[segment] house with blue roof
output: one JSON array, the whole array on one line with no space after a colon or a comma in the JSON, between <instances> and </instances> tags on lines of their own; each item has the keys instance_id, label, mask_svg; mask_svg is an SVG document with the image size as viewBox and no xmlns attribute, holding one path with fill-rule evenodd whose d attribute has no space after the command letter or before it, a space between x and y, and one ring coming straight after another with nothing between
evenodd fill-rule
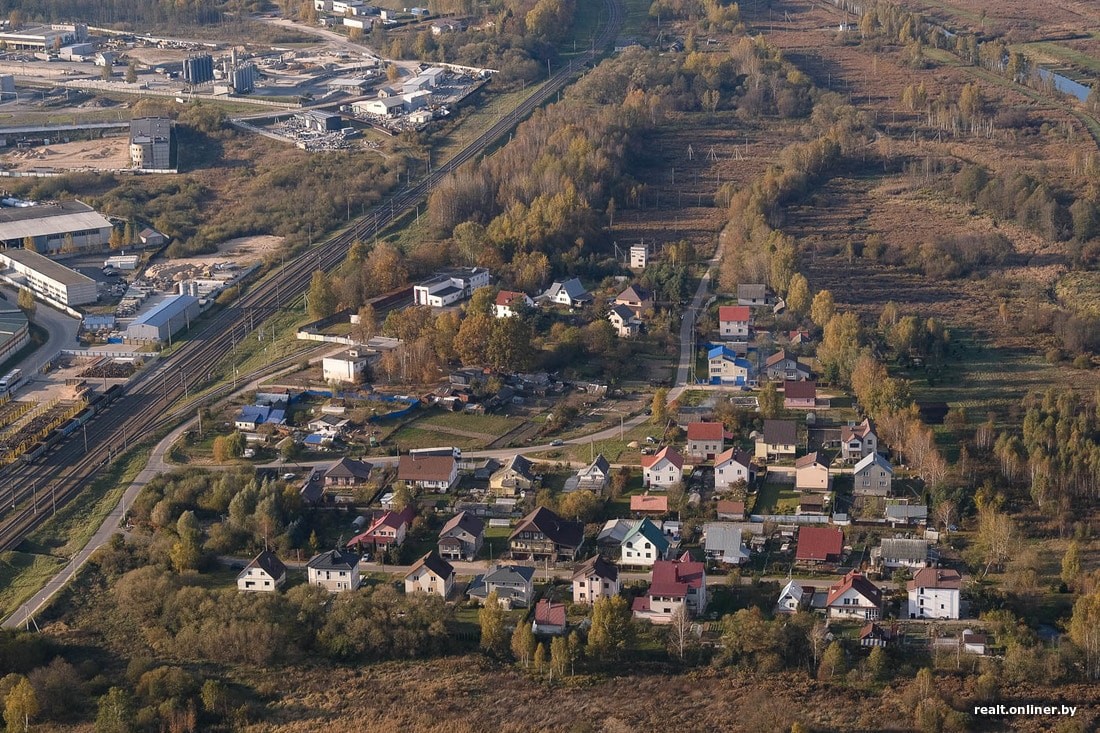
<instances>
[{"instance_id":1,"label":"house with blue roof","mask_svg":"<svg viewBox=\"0 0 1100 733\"><path fill-rule=\"evenodd\" d=\"M276 425L286 425L285 409L268 405L253 404L241 408L235 419L235 429L252 433L261 425L265 424Z\"/></svg>"},{"instance_id":2,"label":"house with blue roof","mask_svg":"<svg viewBox=\"0 0 1100 733\"><path fill-rule=\"evenodd\" d=\"M620 545L621 551L621 565L651 567L657 561L665 558L672 544L659 527L648 518L643 518L634 525L623 538Z\"/></svg>"},{"instance_id":3,"label":"house with blue roof","mask_svg":"<svg viewBox=\"0 0 1100 733\"><path fill-rule=\"evenodd\" d=\"M754 380L754 368L750 361L740 356L729 347L719 345L712 348L708 351L709 377L709 384L731 384L741 386L749 386Z\"/></svg>"}]
</instances>

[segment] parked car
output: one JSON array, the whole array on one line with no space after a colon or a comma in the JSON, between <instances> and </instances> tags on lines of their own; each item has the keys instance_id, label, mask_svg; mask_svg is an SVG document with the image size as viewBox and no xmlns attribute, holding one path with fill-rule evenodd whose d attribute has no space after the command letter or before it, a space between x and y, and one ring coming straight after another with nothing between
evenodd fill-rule
<instances>
[{"instance_id":1,"label":"parked car","mask_svg":"<svg viewBox=\"0 0 1100 733\"><path fill-rule=\"evenodd\" d=\"M564 441L560 439L554 439L550 444L550 446L555 447L559 447L564 445Z\"/></svg>"}]
</instances>

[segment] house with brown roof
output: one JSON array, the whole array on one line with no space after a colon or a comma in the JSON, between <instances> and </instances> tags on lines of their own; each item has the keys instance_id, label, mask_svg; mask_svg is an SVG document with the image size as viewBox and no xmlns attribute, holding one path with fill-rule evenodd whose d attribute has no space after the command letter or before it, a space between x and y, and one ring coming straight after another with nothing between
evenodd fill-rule
<instances>
[{"instance_id":1,"label":"house with brown roof","mask_svg":"<svg viewBox=\"0 0 1100 733\"><path fill-rule=\"evenodd\" d=\"M482 546L484 539L485 526L483 521L467 511L461 511L446 522L440 532L437 547L440 556L445 559L462 560L471 560L476 557Z\"/></svg>"},{"instance_id":2,"label":"house with brown roof","mask_svg":"<svg viewBox=\"0 0 1100 733\"><path fill-rule=\"evenodd\" d=\"M707 593L705 567L704 563L693 561L686 551L681 557L675 560L660 560L654 563L651 575L651 584L645 594L634 601L632 609L635 618L658 624L669 624L680 608L686 606L688 613L693 616L704 613L707 605Z\"/></svg>"},{"instance_id":3,"label":"house with brown roof","mask_svg":"<svg viewBox=\"0 0 1100 733\"><path fill-rule=\"evenodd\" d=\"M750 330L752 323L752 314L750 306L740 305L719 306L719 331L721 336L725 338L747 339L750 335Z\"/></svg>"},{"instance_id":4,"label":"house with brown roof","mask_svg":"<svg viewBox=\"0 0 1100 733\"><path fill-rule=\"evenodd\" d=\"M455 578L455 570L451 564L433 552L429 552L413 565L404 577L405 594L423 593L440 596L446 600L451 594Z\"/></svg>"},{"instance_id":5,"label":"house with brown roof","mask_svg":"<svg viewBox=\"0 0 1100 733\"><path fill-rule=\"evenodd\" d=\"M592 604L601 598L619 595L621 587L618 568L600 555L596 555L575 568L572 577L573 603L578 604Z\"/></svg>"},{"instance_id":6,"label":"house with brown roof","mask_svg":"<svg viewBox=\"0 0 1100 733\"><path fill-rule=\"evenodd\" d=\"M832 586L829 590L826 602L826 610L829 619L874 621L879 619L881 612L882 595L880 589L858 571L852 570L840 582Z\"/></svg>"},{"instance_id":7,"label":"house with brown roof","mask_svg":"<svg viewBox=\"0 0 1100 733\"><path fill-rule=\"evenodd\" d=\"M565 520L546 507L540 506L519 521L509 538L510 549L514 558L523 557L534 560L547 560L554 561L575 559L584 539L583 523Z\"/></svg>"},{"instance_id":8,"label":"house with brown roof","mask_svg":"<svg viewBox=\"0 0 1100 733\"><path fill-rule=\"evenodd\" d=\"M907 584L909 618L918 619L924 618L933 619L958 619L960 615L960 598L963 579L961 575L953 569L933 568L921 568Z\"/></svg>"},{"instance_id":9,"label":"house with brown roof","mask_svg":"<svg viewBox=\"0 0 1100 733\"><path fill-rule=\"evenodd\" d=\"M720 422L692 422L687 425L687 445L686 452L689 457L697 461L712 460L724 450L724 443L727 434L724 425Z\"/></svg>"},{"instance_id":10,"label":"house with brown roof","mask_svg":"<svg viewBox=\"0 0 1100 733\"><path fill-rule=\"evenodd\" d=\"M822 492L830 490L831 480L828 466L821 459L818 452L813 452L796 460L795 464L796 482L796 489L800 491L810 491Z\"/></svg>"},{"instance_id":11,"label":"house with brown roof","mask_svg":"<svg viewBox=\"0 0 1100 733\"><path fill-rule=\"evenodd\" d=\"M667 495L652 495L648 494L634 495L630 497L630 512L635 513L662 515L668 513L668 499Z\"/></svg>"},{"instance_id":12,"label":"house with brown roof","mask_svg":"<svg viewBox=\"0 0 1100 733\"><path fill-rule=\"evenodd\" d=\"M536 603L532 625L532 632L539 635L550 635L559 636L565 634L567 627L566 606L562 603L556 603L544 598Z\"/></svg>"},{"instance_id":13,"label":"house with brown roof","mask_svg":"<svg viewBox=\"0 0 1100 733\"><path fill-rule=\"evenodd\" d=\"M823 526L802 526L798 532L798 539L796 551L796 561L811 563L838 563L842 557L844 539L843 532L838 528Z\"/></svg>"},{"instance_id":14,"label":"house with brown roof","mask_svg":"<svg viewBox=\"0 0 1100 733\"><path fill-rule=\"evenodd\" d=\"M816 395L816 382L808 380L798 381L784 380L784 408L793 410L800 409L815 409L817 404Z\"/></svg>"},{"instance_id":15,"label":"house with brown roof","mask_svg":"<svg viewBox=\"0 0 1100 733\"><path fill-rule=\"evenodd\" d=\"M657 488L667 488L678 484L682 481L684 458L674 447L666 446L652 456L642 456L640 462L643 469L643 486Z\"/></svg>"},{"instance_id":16,"label":"house with brown roof","mask_svg":"<svg viewBox=\"0 0 1100 733\"><path fill-rule=\"evenodd\" d=\"M799 498L799 502L796 514L799 516L822 516L826 514L826 509L830 495L822 493L804 493Z\"/></svg>"},{"instance_id":17,"label":"house with brown roof","mask_svg":"<svg viewBox=\"0 0 1100 733\"><path fill-rule=\"evenodd\" d=\"M323 480L326 488L346 488L365 485L369 480L373 466L369 463L345 457L338 461L324 473Z\"/></svg>"},{"instance_id":18,"label":"house with brown roof","mask_svg":"<svg viewBox=\"0 0 1100 733\"><path fill-rule=\"evenodd\" d=\"M632 311L635 316L640 318L653 311L654 303L652 293L645 288L638 285L631 285L619 294L612 305L619 306L624 306Z\"/></svg>"},{"instance_id":19,"label":"house with brown roof","mask_svg":"<svg viewBox=\"0 0 1100 733\"><path fill-rule=\"evenodd\" d=\"M794 421L786 420L765 420L762 433L758 436L755 446L755 457L763 459L793 457L797 451L798 444L797 433L797 425Z\"/></svg>"},{"instance_id":20,"label":"house with brown roof","mask_svg":"<svg viewBox=\"0 0 1100 733\"><path fill-rule=\"evenodd\" d=\"M726 491L739 484L750 484L755 480L756 474L752 462L752 456L746 451L737 447L731 447L716 456L714 460L714 483L715 491L719 492Z\"/></svg>"},{"instance_id":21,"label":"house with brown roof","mask_svg":"<svg viewBox=\"0 0 1100 733\"><path fill-rule=\"evenodd\" d=\"M766 358L764 372L766 378L773 381L794 381L808 379L812 376L809 369L800 363L796 357L785 350L781 350Z\"/></svg>"},{"instance_id":22,"label":"house with brown roof","mask_svg":"<svg viewBox=\"0 0 1100 733\"><path fill-rule=\"evenodd\" d=\"M841 454L843 459L848 462L856 462L878 451L878 439L873 421L867 418L858 425L846 425L841 427Z\"/></svg>"},{"instance_id":23,"label":"house with brown roof","mask_svg":"<svg viewBox=\"0 0 1100 733\"><path fill-rule=\"evenodd\" d=\"M719 520L743 520L745 515L745 501L722 500L717 501L717 516Z\"/></svg>"},{"instance_id":24,"label":"house with brown roof","mask_svg":"<svg viewBox=\"0 0 1100 733\"><path fill-rule=\"evenodd\" d=\"M391 546L399 546L403 543L414 515L413 506L408 506L400 511L386 511L372 522L367 530L351 538L346 546L350 548L372 546L378 548L383 548Z\"/></svg>"},{"instance_id":25,"label":"house with brown roof","mask_svg":"<svg viewBox=\"0 0 1100 733\"><path fill-rule=\"evenodd\" d=\"M859 642L861 647L886 647L898 637L899 631L898 627L894 625L887 627L881 626L877 623L871 622L862 627L859 633Z\"/></svg>"},{"instance_id":26,"label":"house with brown roof","mask_svg":"<svg viewBox=\"0 0 1100 733\"><path fill-rule=\"evenodd\" d=\"M287 570L285 564L273 553L268 550L264 550L250 562L237 577L237 583L239 591L254 592L274 592L285 583Z\"/></svg>"},{"instance_id":27,"label":"house with brown roof","mask_svg":"<svg viewBox=\"0 0 1100 733\"><path fill-rule=\"evenodd\" d=\"M397 479L427 490L446 492L455 486L458 480L458 466L457 461L453 455L434 455L411 454L399 456Z\"/></svg>"},{"instance_id":28,"label":"house with brown roof","mask_svg":"<svg viewBox=\"0 0 1100 733\"><path fill-rule=\"evenodd\" d=\"M501 290L497 295L494 305L494 314L496 318L505 318L515 316L524 309L530 309L534 308L534 301L524 293L515 291Z\"/></svg>"}]
</instances>

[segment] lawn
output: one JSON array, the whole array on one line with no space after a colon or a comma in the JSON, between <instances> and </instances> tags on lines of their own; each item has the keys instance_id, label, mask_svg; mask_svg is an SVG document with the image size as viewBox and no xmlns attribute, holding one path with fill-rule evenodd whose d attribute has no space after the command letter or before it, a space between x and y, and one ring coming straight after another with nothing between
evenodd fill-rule
<instances>
[{"instance_id":1,"label":"lawn","mask_svg":"<svg viewBox=\"0 0 1100 733\"><path fill-rule=\"evenodd\" d=\"M0 615L5 617L16 610L24 601L35 593L65 565L65 560L47 555L18 552L0 552Z\"/></svg>"},{"instance_id":2,"label":"lawn","mask_svg":"<svg viewBox=\"0 0 1100 733\"><path fill-rule=\"evenodd\" d=\"M485 541L478 556L479 559L499 558L508 552L508 538L511 533L511 527L503 527L487 526L485 532Z\"/></svg>"},{"instance_id":3,"label":"lawn","mask_svg":"<svg viewBox=\"0 0 1100 733\"><path fill-rule=\"evenodd\" d=\"M449 446L457 447L464 450L473 450L483 448L487 441L468 437L452 435L429 430L424 430L413 427L403 426L384 440L399 450L405 450Z\"/></svg>"},{"instance_id":4,"label":"lawn","mask_svg":"<svg viewBox=\"0 0 1100 733\"><path fill-rule=\"evenodd\" d=\"M418 420L416 424L423 424L434 425L472 432L501 436L523 424L524 420L520 418L501 415L482 415L452 412L436 412Z\"/></svg>"},{"instance_id":5,"label":"lawn","mask_svg":"<svg viewBox=\"0 0 1100 733\"><path fill-rule=\"evenodd\" d=\"M773 482L765 482L761 487L758 492L755 504L752 510L752 514L793 514L799 504L799 492L795 490L793 484Z\"/></svg>"}]
</instances>

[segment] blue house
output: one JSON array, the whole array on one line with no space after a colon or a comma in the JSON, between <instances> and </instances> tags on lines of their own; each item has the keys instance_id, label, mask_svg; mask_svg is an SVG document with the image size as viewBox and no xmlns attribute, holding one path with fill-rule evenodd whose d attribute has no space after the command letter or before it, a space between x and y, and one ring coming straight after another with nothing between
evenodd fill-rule
<instances>
[{"instance_id":1,"label":"blue house","mask_svg":"<svg viewBox=\"0 0 1100 733\"><path fill-rule=\"evenodd\" d=\"M748 360L737 355L737 353L725 346L715 346L708 351L709 379L710 384L731 384L741 386L748 386L753 380L753 366Z\"/></svg>"}]
</instances>

